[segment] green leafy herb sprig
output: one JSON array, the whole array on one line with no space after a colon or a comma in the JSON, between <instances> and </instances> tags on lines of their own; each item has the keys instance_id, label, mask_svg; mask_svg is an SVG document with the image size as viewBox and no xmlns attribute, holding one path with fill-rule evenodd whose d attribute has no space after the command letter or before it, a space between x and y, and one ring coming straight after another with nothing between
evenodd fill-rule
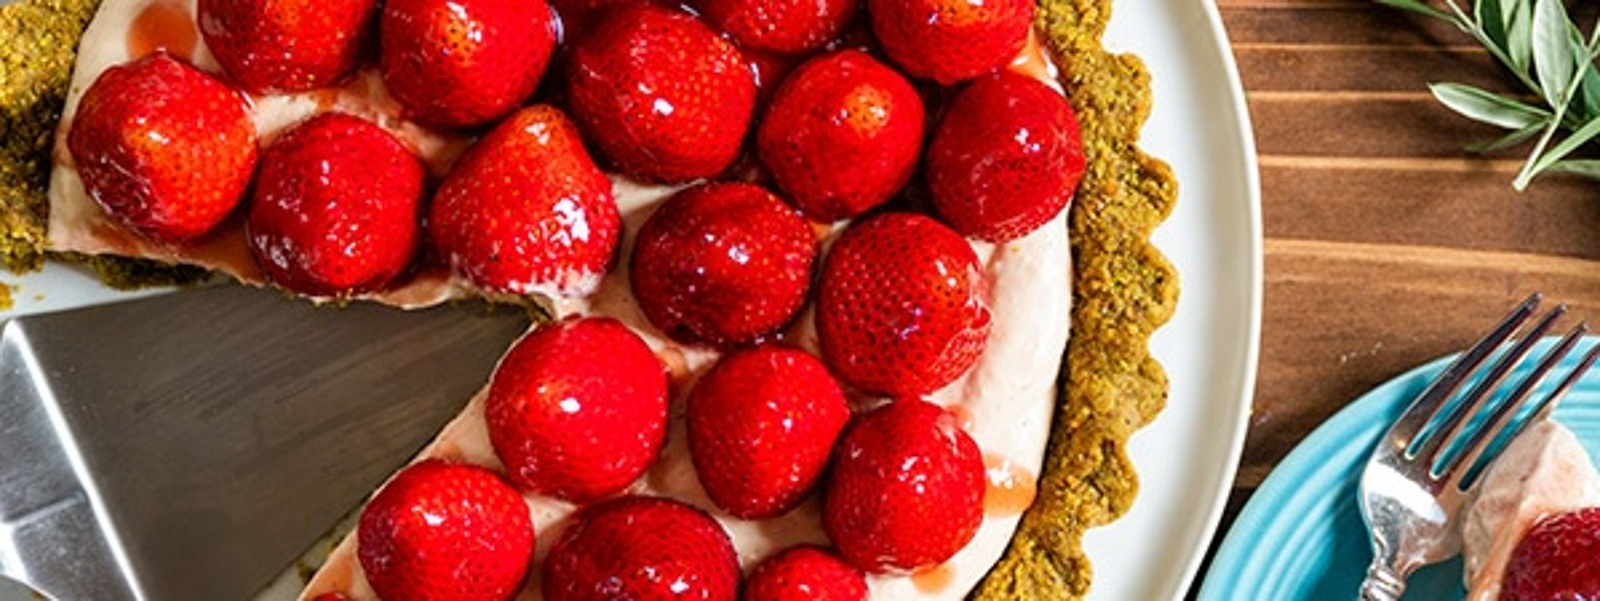
<instances>
[{"instance_id":1,"label":"green leafy herb sprig","mask_svg":"<svg viewBox=\"0 0 1600 601\"><path fill-rule=\"evenodd\" d=\"M1537 138L1531 154L1512 183L1517 190L1524 190L1535 176L1547 171L1569 172L1600 180L1600 160L1571 158L1572 153L1600 135L1600 74L1594 62L1600 54L1600 22L1586 39L1569 16L1562 0L1472 0L1470 14L1454 0L1442 0L1443 10L1420 0L1376 0L1383 4L1415 12L1450 23L1477 40L1539 99L1539 106L1469 85L1457 83L1432 83L1429 90L1441 103L1467 118L1511 131L1500 138L1468 147L1471 152L1484 152L1510 147Z\"/></svg>"}]
</instances>

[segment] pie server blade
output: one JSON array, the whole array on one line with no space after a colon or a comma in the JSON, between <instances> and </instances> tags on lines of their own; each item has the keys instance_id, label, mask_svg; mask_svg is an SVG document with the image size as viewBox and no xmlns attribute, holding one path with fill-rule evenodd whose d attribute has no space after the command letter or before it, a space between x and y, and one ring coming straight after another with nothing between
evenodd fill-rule
<instances>
[{"instance_id":1,"label":"pie server blade","mask_svg":"<svg viewBox=\"0 0 1600 601\"><path fill-rule=\"evenodd\" d=\"M412 312L364 304L329 310L260 290L226 285L59 313L11 319L0 328L0 572L58 600L247 599L284 569L432 437L486 381L499 355L529 324L519 311L494 314L452 306Z\"/></svg>"}]
</instances>

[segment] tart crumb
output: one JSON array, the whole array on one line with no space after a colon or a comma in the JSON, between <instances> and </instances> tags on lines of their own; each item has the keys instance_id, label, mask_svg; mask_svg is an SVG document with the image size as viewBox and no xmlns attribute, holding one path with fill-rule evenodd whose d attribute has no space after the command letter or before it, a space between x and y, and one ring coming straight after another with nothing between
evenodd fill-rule
<instances>
[{"instance_id":1,"label":"tart crumb","mask_svg":"<svg viewBox=\"0 0 1600 601\"><path fill-rule=\"evenodd\" d=\"M38 270L44 264L48 205L47 192L55 130L69 84L77 42L99 4L98 0L24 0L0 8L0 265L17 272Z\"/></svg>"}]
</instances>

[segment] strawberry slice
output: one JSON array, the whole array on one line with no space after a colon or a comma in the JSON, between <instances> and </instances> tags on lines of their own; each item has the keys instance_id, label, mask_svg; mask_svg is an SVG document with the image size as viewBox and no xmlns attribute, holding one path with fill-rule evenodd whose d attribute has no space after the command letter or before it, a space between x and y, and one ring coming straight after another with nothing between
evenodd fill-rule
<instances>
[{"instance_id":1,"label":"strawberry slice","mask_svg":"<svg viewBox=\"0 0 1600 601\"><path fill-rule=\"evenodd\" d=\"M708 21L729 34L742 48L788 54L797 54L819 49L836 38L857 12L857 0L704 0L701 5L702 14Z\"/></svg>"},{"instance_id":2,"label":"strawberry slice","mask_svg":"<svg viewBox=\"0 0 1600 601\"><path fill-rule=\"evenodd\" d=\"M872 28L890 60L915 77L929 79L944 85L951 85L998 69L1008 64L1025 45L1036 10L1034 0L987 0L983 2L971 2L967 0L866 0Z\"/></svg>"},{"instance_id":3,"label":"strawberry slice","mask_svg":"<svg viewBox=\"0 0 1600 601\"><path fill-rule=\"evenodd\" d=\"M361 118L329 112L309 120L284 133L262 155L262 165L246 226L251 250L269 280L299 294L315 296L342 296L379 289L406 269L415 255L420 241L420 214L425 173L423 165L411 151L383 129Z\"/></svg>"},{"instance_id":4,"label":"strawberry slice","mask_svg":"<svg viewBox=\"0 0 1600 601\"><path fill-rule=\"evenodd\" d=\"M726 170L737 158L754 109L755 79L740 51L699 20L683 12L650 5L623 7L605 14L592 30L572 43L565 75L572 114L605 158L628 176L657 182L676 183L714 176Z\"/></svg>"},{"instance_id":5,"label":"strawberry slice","mask_svg":"<svg viewBox=\"0 0 1600 601\"><path fill-rule=\"evenodd\" d=\"M538 327L516 342L503 358L491 379L485 410L489 439L514 483L523 489L579 503L590 502L621 492L655 462L664 441L667 417L667 370L641 338L613 318L572 318Z\"/></svg>"},{"instance_id":6,"label":"strawberry slice","mask_svg":"<svg viewBox=\"0 0 1600 601\"><path fill-rule=\"evenodd\" d=\"M639 231L631 260L630 279L634 294L650 322L676 340L688 343L703 342L723 347L750 343L774 332L792 319L806 301L819 244L810 225L793 209L760 186L744 183L706 184L681 191L663 203Z\"/></svg>"},{"instance_id":7,"label":"strawberry slice","mask_svg":"<svg viewBox=\"0 0 1600 601\"><path fill-rule=\"evenodd\" d=\"M790 548L763 561L746 579L741 599L745 601L867 601L869 590L862 572L826 550L809 544Z\"/></svg>"},{"instance_id":8,"label":"strawberry slice","mask_svg":"<svg viewBox=\"0 0 1600 601\"><path fill-rule=\"evenodd\" d=\"M633 599L645 600L692 599L708 601L733 601L737 595L740 571L730 538L719 523L698 509L669 499L649 497L623 497L582 509L551 549L542 569L542 591L546 601L575 601Z\"/></svg>"},{"instance_id":9,"label":"strawberry slice","mask_svg":"<svg viewBox=\"0 0 1600 601\"><path fill-rule=\"evenodd\" d=\"M243 89L254 94L297 92L332 85L355 68L370 37L378 2L374 0L200 0L197 9L197 22L206 44L222 67Z\"/></svg>"},{"instance_id":10,"label":"strawberry slice","mask_svg":"<svg viewBox=\"0 0 1600 601\"><path fill-rule=\"evenodd\" d=\"M1025 236L1055 217L1068 205L1083 174L1085 161L1077 119L1066 99L1040 81L1008 70L977 79L957 95L933 139L928 155L927 174L933 202L940 216L959 233L991 242L1005 242Z\"/></svg>"},{"instance_id":11,"label":"strawberry slice","mask_svg":"<svg viewBox=\"0 0 1600 601\"><path fill-rule=\"evenodd\" d=\"M533 94L545 72L556 43L555 17L545 0L387 0L380 20L380 65L383 79L390 92L407 110L410 117L424 123L449 127L469 127L490 123L510 113Z\"/></svg>"},{"instance_id":12,"label":"strawberry slice","mask_svg":"<svg viewBox=\"0 0 1600 601\"><path fill-rule=\"evenodd\" d=\"M576 128L557 108L538 104L515 113L470 148L453 166L435 195L428 215L432 245L455 269L479 287L492 292L576 297L592 293L611 264L620 235L621 221L608 177L596 166L584 148Z\"/></svg>"},{"instance_id":13,"label":"strawberry slice","mask_svg":"<svg viewBox=\"0 0 1600 601\"><path fill-rule=\"evenodd\" d=\"M956 417L941 407L919 399L909 398L895 401L860 416L844 433L824 500L823 526L842 557L868 572L909 572L943 563L972 541L982 521L982 503L985 487L985 471L980 451L970 436L959 427Z\"/></svg>"},{"instance_id":14,"label":"strawberry slice","mask_svg":"<svg viewBox=\"0 0 1600 601\"><path fill-rule=\"evenodd\" d=\"M737 518L764 519L787 512L799 504L821 476L837 438L851 415L842 392L819 360L802 350L778 345L766 345L727 356L699 380L691 394L687 409L688 439L691 455L699 480L714 503Z\"/></svg>"},{"instance_id":15,"label":"strawberry slice","mask_svg":"<svg viewBox=\"0 0 1600 601\"><path fill-rule=\"evenodd\" d=\"M165 52L156 52L129 64L111 67L102 73L82 96L68 136L68 148L88 194L114 220L157 244L178 244L191 241L213 230L234 210L248 186L258 159L257 136L243 93Z\"/></svg>"},{"instance_id":16,"label":"strawberry slice","mask_svg":"<svg viewBox=\"0 0 1600 601\"><path fill-rule=\"evenodd\" d=\"M780 84L757 132L758 156L778 186L808 218L825 223L855 216L886 201L903 187L910 178L921 150L925 115L921 98L903 76L858 50L846 50L815 58L799 66Z\"/></svg>"},{"instance_id":17,"label":"strawberry slice","mask_svg":"<svg viewBox=\"0 0 1600 601\"><path fill-rule=\"evenodd\" d=\"M359 562L375 593L386 601L506 601L520 589L533 557L535 535L529 509L522 497L496 474L475 466L430 460L407 467L384 486L363 511L358 524Z\"/></svg>"},{"instance_id":18,"label":"strawberry slice","mask_svg":"<svg viewBox=\"0 0 1600 601\"><path fill-rule=\"evenodd\" d=\"M1532 527L1516 547L1506 568L1500 599L1507 601L1562 599L1600 599L1600 508L1590 508L1542 518Z\"/></svg>"},{"instance_id":19,"label":"strawberry slice","mask_svg":"<svg viewBox=\"0 0 1600 601\"><path fill-rule=\"evenodd\" d=\"M822 356L841 381L861 391L888 396L913 396L929 393L954 381L974 365L986 344L991 322L986 285L971 247L964 238L932 218L912 213L885 213L854 224L838 238L824 263L818 283L816 322Z\"/></svg>"}]
</instances>

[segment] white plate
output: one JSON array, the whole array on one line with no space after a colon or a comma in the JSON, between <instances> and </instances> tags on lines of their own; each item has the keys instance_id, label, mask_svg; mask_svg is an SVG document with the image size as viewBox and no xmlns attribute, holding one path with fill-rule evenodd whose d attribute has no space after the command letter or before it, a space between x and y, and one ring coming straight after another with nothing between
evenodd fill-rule
<instances>
[{"instance_id":1,"label":"white plate","mask_svg":"<svg viewBox=\"0 0 1600 601\"><path fill-rule=\"evenodd\" d=\"M1171 377L1172 390L1167 407L1152 424L1133 437L1130 452L1141 477L1141 490L1129 514L1113 524L1090 531L1085 543L1096 570L1091 599L1180 599L1194 576L1230 491L1245 432L1256 363L1261 301L1261 227L1258 173L1242 90L1215 6L1208 0L1117 0L1105 43L1110 49L1138 54L1151 70L1155 102L1141 142L1146 151L1172 164L1180 183L1179 201L1172 217L1156 232L1155 243L1174 262L1183 281L1176 316L1152 339L1152 349ZM1 317L93 304L128 296L104 290L92 277L74 268L53 265L41 273L2 278L15 286L16 307ZM10 598L1 582L0 600Z\"/></svg>"},{"instance_id":2,"label":"white plate","mask_svg":"<svg viewBox=\"0 0 1600 601\"><path fill-rule=\"evenodd\" d=\"M1117 0L1105 42L1109 49L1139 54L1152 73L1153 109L1140 141L1147 152L1172 164L1179 182L1179 199L1173 215L1156 233L1155 243L1177 267L1182 287L1174 319L1155 333L1151 348L1170 376L1171 392L1166 409L1130 442L1130 454L1140 476L1141 488L1129 513L1113 524L1089 531L1085 543L1095 574L1090 599L1175 599L1183 597L1209 544L1230 490L1243 443L1255 377L1261 309L1261 228L1259 182L1254 148L1241 85L1220 20L1212 0Z\"/></svg>"}]
</instances>

